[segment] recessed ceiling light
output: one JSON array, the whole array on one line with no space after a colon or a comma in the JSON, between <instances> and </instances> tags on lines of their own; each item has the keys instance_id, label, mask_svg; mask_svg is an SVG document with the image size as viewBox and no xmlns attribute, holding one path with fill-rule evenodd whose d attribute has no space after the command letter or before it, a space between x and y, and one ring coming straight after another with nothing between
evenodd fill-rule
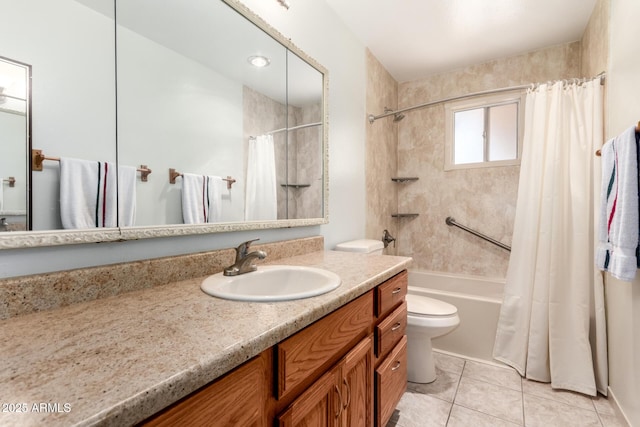
<instances>
[{"instance_id":1,"label":"recessed ceiling light","mask_svg":"<svg viewBox=\"0 0 640 427\"><path fill-rule=\"evenodd\" d=\"M271 63L270 62L269 58L262 56L257 55L255 56L251 56L248 58L248 62L252 65L258 68L262 68L267 66Z\"/></svg>"}]
</instances>

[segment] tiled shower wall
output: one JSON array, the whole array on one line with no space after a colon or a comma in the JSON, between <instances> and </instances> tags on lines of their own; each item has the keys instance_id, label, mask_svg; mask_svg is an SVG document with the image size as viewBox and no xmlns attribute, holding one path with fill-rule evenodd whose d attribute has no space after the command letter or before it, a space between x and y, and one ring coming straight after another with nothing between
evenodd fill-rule
<instances>
[{"instance_id":1,"label":"tiled shower wall","mask_svg":"<svg viewBox=\"0 0 640 427\"><path fill-rule=\"evenodd\" d=\"M380 240L385 228L395 237L398 237L398 221L390 216L398 211L398 199L397 184L392 182L391 178L397 175L397 131L399 123L393 123L392 117L378 120L371 125L367 120L366 127L366 158L365 162L367 207L366 214L366 238ZM385 108L397 109L398 97L398 84L371 53L367 49L367 84L366 113L376 115L383 113ZM397 247L392 244L383 253L391 255L397 254Z\"/></svg>"},{"instance_id":2,"label":"tiled shower wall","mask_svg":"<svg viewBox=\"0 0 640 427\"><path fill-rule=\"evenodd\" d=\"M378 238L378 229L392 227L397 233L397 255L413 256L416 269L468 274L490 277L505 277L510 253L458 229L447 226L444 221L448 215L460 222L510 246L514 219L520 166L511 166L444 171L444 149L445 127L444 104L407 112L405 119L394 125L391 117L378 120L367 128L367 194L368 200L367 237ZM504 58L409 82L401 83L397 86L398 109L469 93L518 85L568 78L581 77L581 42L574 42L511 57ZM394 107L394 81L370 53L368 59L368 80L367 113L380 114L385 106ZM417 176L419 181L396 184L390 183L390 176ZM403 213L419 213L417 218L391 219L390 214L397 211ZM398 198L397 207L392 205L394 189ZM393 152L393 145L397 143L397 154Z\"/></svg>"},{"instance_id":3,"label":"tiled shower wall","mask_svg":"<svg viewBox=\"0 0 640 427\"><path fill-rule=\"evenodd\" d=\"M520 166L510 166L444 171L445 114L443 104L410 112L399 125L398 148L398 174L419 176L419 181L406 184L399 189L399 209L404 212L415 212L421 214L418 218L402 221L399 233L399 254L414 256L414 268L492 277L505 277L509 256L508 252L459 229L445 225L446 216L452 216L460 223L510 245L516 204ZM485 90L580 76L580 43L576 42L493 61L399 85L399 107L403 107Z\"/></svg>"}]
</instances>

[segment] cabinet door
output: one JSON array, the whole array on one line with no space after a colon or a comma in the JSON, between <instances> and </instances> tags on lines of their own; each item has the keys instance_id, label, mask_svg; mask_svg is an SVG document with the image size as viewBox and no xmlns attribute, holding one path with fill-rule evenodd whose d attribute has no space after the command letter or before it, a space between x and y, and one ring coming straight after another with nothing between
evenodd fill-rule
<instances>
[{"instance_id":1,"label":"cabinet door","mask_svg":"<svg viewBox=\"0 0 640 427\"><path fill-rule=\"evenodd\" d=\"M380 365L376 370L377 407L376 412L376 420L377 426L382 427L386 425L407 387L407 339L405 335L396 346Z\"/></svg>"},{"instance_id":2,"label":"cabinet door","mask_svg":"<svg viewBox=\"0 0 640 427\"><path fill-rule=\"evenodd\" d=\"M343 425L352 427L371 426L373 422L373 343L372 336L363 340L346 355L342 364L342 383Z\"/></svg>"},{"instance_id":3,"label":"cabinet door","mask_svg":"<svg viewBox=\"0 0 640 427\"><path fill-rule=\"evenodd\" d=\"M309 388L297 398L290 405L278 418L278 426L283 427L330 427L339 425L339 418L342 412L341 393L337 385L340 365L333 369L322 376Z\"/></svg>"}]
</instances>

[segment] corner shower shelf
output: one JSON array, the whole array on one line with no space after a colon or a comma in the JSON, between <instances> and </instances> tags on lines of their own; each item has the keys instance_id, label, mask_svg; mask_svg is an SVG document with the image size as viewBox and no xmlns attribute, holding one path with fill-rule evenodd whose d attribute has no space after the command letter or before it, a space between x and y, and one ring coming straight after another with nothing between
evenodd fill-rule
<instances>
[{"instance_id":1,"label":"corner shower shelf","mask_svg":"<svg viewBox=\"0 0 640 427\"><path fill-rule=\"evenodd\" d=\"M419 214L417 213L401 213L403 214L397 213L399 214L392 214L391 216L394 218L414 218L419 216Z\"/></svg>"},{"instance_id":2,"label":"corner shower shelf","mask_svg":"<svg viewBox=\"0 0 640 427\"><path fill-rule=\"evenodd\" d=\"M392 177L391 180L395 182L401 183L415 181L419 180L419 178L417 177Z\"/></svg>"},{"instance_id":3,"label":"corner shower shelf","mask_svg":"<svg viewBox=\"0 0 640 427\"><path fill-rule=\"evenodd\" d=\"M309 187L312 185L310 184L281 184L282 187L297 188L304 188Z\"/></svg>"}]
</instances>

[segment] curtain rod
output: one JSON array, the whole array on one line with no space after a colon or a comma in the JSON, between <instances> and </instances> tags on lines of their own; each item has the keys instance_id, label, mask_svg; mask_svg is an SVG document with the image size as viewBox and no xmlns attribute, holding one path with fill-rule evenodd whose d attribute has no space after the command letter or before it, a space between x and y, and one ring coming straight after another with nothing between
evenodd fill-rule
<instances>
[{"instance_id":1,"label":"curtain rod","mask_svg":"<svg viewBox=\"0 0 640 427\"><path fill-rule=\"evenodd\" d=\"M386 112L382 114L375 116L371 113L368 117L369 123L371 123L378 119L390 116L394 116L401 113L427 107L446 102L454 101L467 98L503 92L519 90L530 88L532 89L544 83L530 83L532 84L521 85L495 89L488 90L466 94L428 102L421 104L393 111ZM607 73L603 72L594 77L589 79L577 79L559 80L557 81L570 82L584 82L599 78L602 85ZM548 82L545 84L554 83L556 82Z\"/></svg>"},{"instance_id":2,"label":"curtain rod","mask_svg":"<svg viewBox=\"0 0 640 427\"><path fill-rule=\"evenodd\" d=\"M276 133L280 133L280 132L296 130L310 127L319 126L323 124L322 122L318 122L314 123L304 124L292 127L286 128L277 129L272 131L266 132L265 135L272 135ZM255 139L257 137L253 136L248 137L251 139Z\"/></svg>"},{"instance_id":3,"label":"curtain rod","mask_svg":"<svg viewBox=\"0 0 640 427\"><path fill-rule=\"evenodd\" d=\"M268 135L286 131L290 131L309 127L318 126L322 125L322 122L318 122L314 123L304 124L292 127L287 128L283 128L271 131L266 133Z\"/></svg>"}]
</instances>

